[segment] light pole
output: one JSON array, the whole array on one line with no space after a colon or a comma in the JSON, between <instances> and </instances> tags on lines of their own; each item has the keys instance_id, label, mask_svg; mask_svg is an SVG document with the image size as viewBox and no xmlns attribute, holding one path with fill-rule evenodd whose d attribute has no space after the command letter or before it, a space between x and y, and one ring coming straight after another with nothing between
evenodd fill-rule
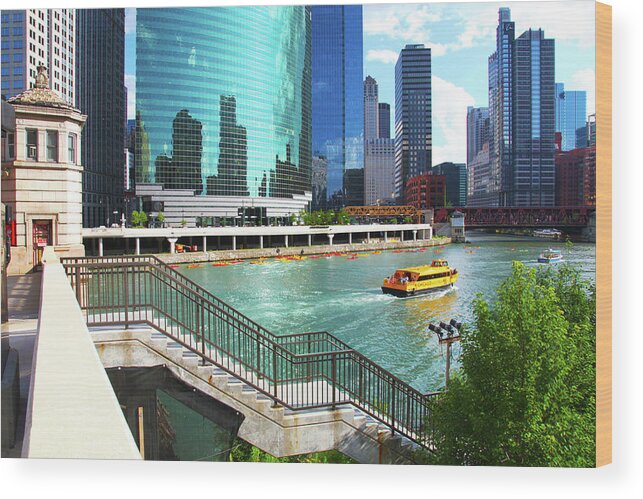
<instances>
[{"instance_id":1,"label":"light pole","mask_svg":"<svg viewBox=\"0 0 643 499\"><path fill-rule=\"evenodd\" d=\"M461 334L460 330L462 326L462 322L458 322L454 319L450 319L449 325L441 321L438 326L431 323L428 327L432 331L438 336L440 345L445 344L447 345L446 361L445 387L447 390L450 377L450 370L451 348L452 344L461 340Z\"/></svg>"}]
</instances>

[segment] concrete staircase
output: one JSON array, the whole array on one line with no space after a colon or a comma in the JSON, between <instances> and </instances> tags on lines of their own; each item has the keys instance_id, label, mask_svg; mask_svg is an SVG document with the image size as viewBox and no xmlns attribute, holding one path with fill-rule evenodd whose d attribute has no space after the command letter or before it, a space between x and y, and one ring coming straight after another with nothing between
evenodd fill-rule
<instances>
[{"instance_id":1,"label":"concrete staircase","mask_svg":"<svg viewBox=\"0 0 643 499\"><path fill-rule=\"evenodd\" d=\"M245 382L214 365L202 365L200 357L163 333L148 326L131 326L128 330L120 326L90 327L92 338L105 368L122 367L148 367L164 365L182 381L238 411L245 416L239 432L241 438L273 456L280 457L304 454L335 449L362 463L411 464L417 444L398 434L392 434L392 430L350 403L332 409L328 407L302 410L291 410L282 406L275 406L274 401ZM178 331L171 326L159 324L181 341L189 341L180 336Z\"/></svg>"}]
</instances>

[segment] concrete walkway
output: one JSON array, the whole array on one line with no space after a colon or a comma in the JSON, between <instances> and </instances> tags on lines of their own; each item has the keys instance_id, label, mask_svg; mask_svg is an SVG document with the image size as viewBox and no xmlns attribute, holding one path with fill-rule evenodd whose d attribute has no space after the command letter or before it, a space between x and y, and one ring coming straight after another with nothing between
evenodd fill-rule
<instances>
[{"instance_id":1,"label":"concrete walkway","mask_svg":"<svg viewBox=\"0 0 643 499\"><path fill-rule=\"evenodd\" d=\"M16 350L18 354L20 386L20 395L19 408L16 429L16 445L6 450L3 445L2 458L17 458L21 457L24 428L31 378L33 354L37 331L42 273L32 273L26 275L8 276L8 297L9 321L2 325L2 342L8 342L10 348Z\"/></svg>"}]
</instances>

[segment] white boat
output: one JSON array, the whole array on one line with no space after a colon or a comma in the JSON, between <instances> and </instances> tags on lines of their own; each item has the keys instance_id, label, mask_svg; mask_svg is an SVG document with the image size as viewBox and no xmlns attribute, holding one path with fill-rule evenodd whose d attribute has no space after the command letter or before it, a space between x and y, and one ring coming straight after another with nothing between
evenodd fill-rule
<instances>
[{"instance_id":1,"label":"white boat","mask_svg":"<svg viewBox=\"0 0 643 499\"><path fill-rule=\"evenodd\" d=\"M545 238L558 239L562 236L562 232L556 229L543 229L541 230L535 230L533 233L534 236L539 237Z\"/></svg>"}]
</instances>

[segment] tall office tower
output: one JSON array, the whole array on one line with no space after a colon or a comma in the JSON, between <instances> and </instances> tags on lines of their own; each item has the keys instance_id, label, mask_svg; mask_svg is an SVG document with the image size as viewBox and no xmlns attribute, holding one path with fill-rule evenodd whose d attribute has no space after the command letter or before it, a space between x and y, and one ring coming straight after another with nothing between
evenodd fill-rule
<instances>
[{"instance_id":1,"label":"tall office tower","mask_svg":"<svg viewBox=\"0 0 643 499\"><path fill-rule=\"evenodd\" d=\"M562 137L561 148L562 151L567 151L581 147L585 147L581 137L586 133L586 92L565 90L564 83L555 83L555 115L556 123L555 128L556 132L560 132ZM577 142L577 135L582 140Z\"/></svg>"},{"instance_id":2,"label":"tall office tower","mask_svg":"<svg viewBox=\"0 0 643 499\"><path fill-rule=\"evenodd\" d=\"M379 125L378 136L380 138L390 138L390 104L386 103L378 102L378 109L379 111L378 116Z\"/></svg>"},{"instance_id":3,"label":"tall office tower","mask_svg":"<svg viewBox=\"0 0 643 499\"><path fill-rule=\"evenodd\" d=\"M75 48L74 44L75 30L75 9L31 9L29 10L3 10L1 15L2 75L2 96L7 99L34 87L39 65L44 65L47 69L51 89L69 104L75 105Z\"/></svg>"},{"instance_id":4,"label":"tall office tower","mask_svg":"<svg viewBox=\"0 0 643 499\"><path fill-rule=\"evenodd\" d=\"M206 217L216 223L242 223L247 217L238 211L252 208L262 209L270 220L283 219L308 207L311 200L311 10L303 6L242 7L137 9L137 56L136 193L154 209L162 210L170 226L186 220L189 226ZM174 172L170 189L158 173L169 166Z\"/></svg>"},{"instance_id":5,"label":"tall office tower","mask_svg":"<svg viewBox=\"0 0 643 499\"><path fill-rule=\"evenodd\" d=\"M546 39L543 31L530 29L515 40L514 82L513 141L513 166L505 192L508 206L555 206L555 168L554 159L555 147L554 143L555 133L555 43L553 39Z\"/></svg>"},{"instance_id":6,"label":"tall office tower","mask_svg":"<svg viewBox=\"0 0 643 499\"><path fill-rule=\"evenodd\" d=\"M489 108L490 130L489 152L490 162L488 186L489 206L553 206L555 200L554 143L555 128L554 39L545 39L543 30L528 30L515 39L514 24L510 19L510 10L502 7L499 11L499 24L497 29L496 52L489 57Z\"/></svg>"},{"instance_id":7,"label":"tall office tower","mask_svg":"<svg viewBox=\"0 0 643 499\"><path fill-rule=\"evenodd\" d=\"M379 130L379 117L378 94L378 88L377 81L370 76L367 76L364 82L364 139L366 140L378 138Z\"/></svg>"},{"instance_id":8,"label":"tall office tower","mask_svg":"<svg viewBox=\"0 0 643 499\"><path fill-rule=\"evenodd\" d=\"M77 9L76 14L76 37L75 41L76 65L76 107L89 117L82 132L83 194L83 227L93 227L118 223L123 213L124 180L127 157L125 153L127 100L124 85L124 66L125 14L124 9Z\"/></svg>"},{"instance_id":9,"label":"tall office tower","mask_svg":"<svg viewBox=\"0 0 643 499\"><path fill-rule=\"evenodd\" d=\"M515 34L515 24L510 20L510 8L499 8L499 22L496 33L496 51L488 58L490 138L489 145L489 157L490 165L487 186L490 195L489 206L506 206L511 204L507 197L507 193L512 180L511 172L512 167L513 125L513 49Z\"/></svg>"},{"instance_id":10,"label":"tall office tower","mask_svg":"<svg viewBox=\"0 0 643 499\"><path fill-rule=\"evenodd\" d=\"M395 159L396 163L395 180L395 196L398 201L403 202L404 196L404 189L409 178L429 172L432 165L432 126L431 87L431 49L421 44L406 45L401 51L395 69Z\"/></svg>"},{"instance_id":11,"label":"tall office tower","mask_svg":"<svg viewBox=\"0 0 643 499\"><path fill-rule=\"evenodd\" d=\"M496 197L489 192L490 171L489 156L490 124L488 108L479 108L469 107L467 113L467 206L491 206Z\"/></svg>"},{"instance_id":12,"label":"tall office tower","mask_svg":"<svg viewBox=\"0 0 643 499\"><path fill-rule=\"evenodd\" d=\"M394 139L386 138L378 138L365 141L365 157L364 180L365 184L364 201L364 205L387 205L394 204L395 155L395 143Z\"/></svg>"},{"instance_id":13,"label":"tall office tower","mask_svg":"<svg viewBox=\"0 0 643 499\"><path fill-rule=\"evenodd\" d=\"M352 174L346 175L347 170L363 168L364 157L363 150L364 133L363 78L362 5L338 6L312 6L312 77L313 81L312 114L313 155L320 166L325 161L326 169L326 192L323 198L318 191L313 193L313 200L321 200L324 204L313 204L314 208L336 208L346 205L346 198L356 199L354 195L346 191L354 183Z\"/></svg>"}]
</instances>

